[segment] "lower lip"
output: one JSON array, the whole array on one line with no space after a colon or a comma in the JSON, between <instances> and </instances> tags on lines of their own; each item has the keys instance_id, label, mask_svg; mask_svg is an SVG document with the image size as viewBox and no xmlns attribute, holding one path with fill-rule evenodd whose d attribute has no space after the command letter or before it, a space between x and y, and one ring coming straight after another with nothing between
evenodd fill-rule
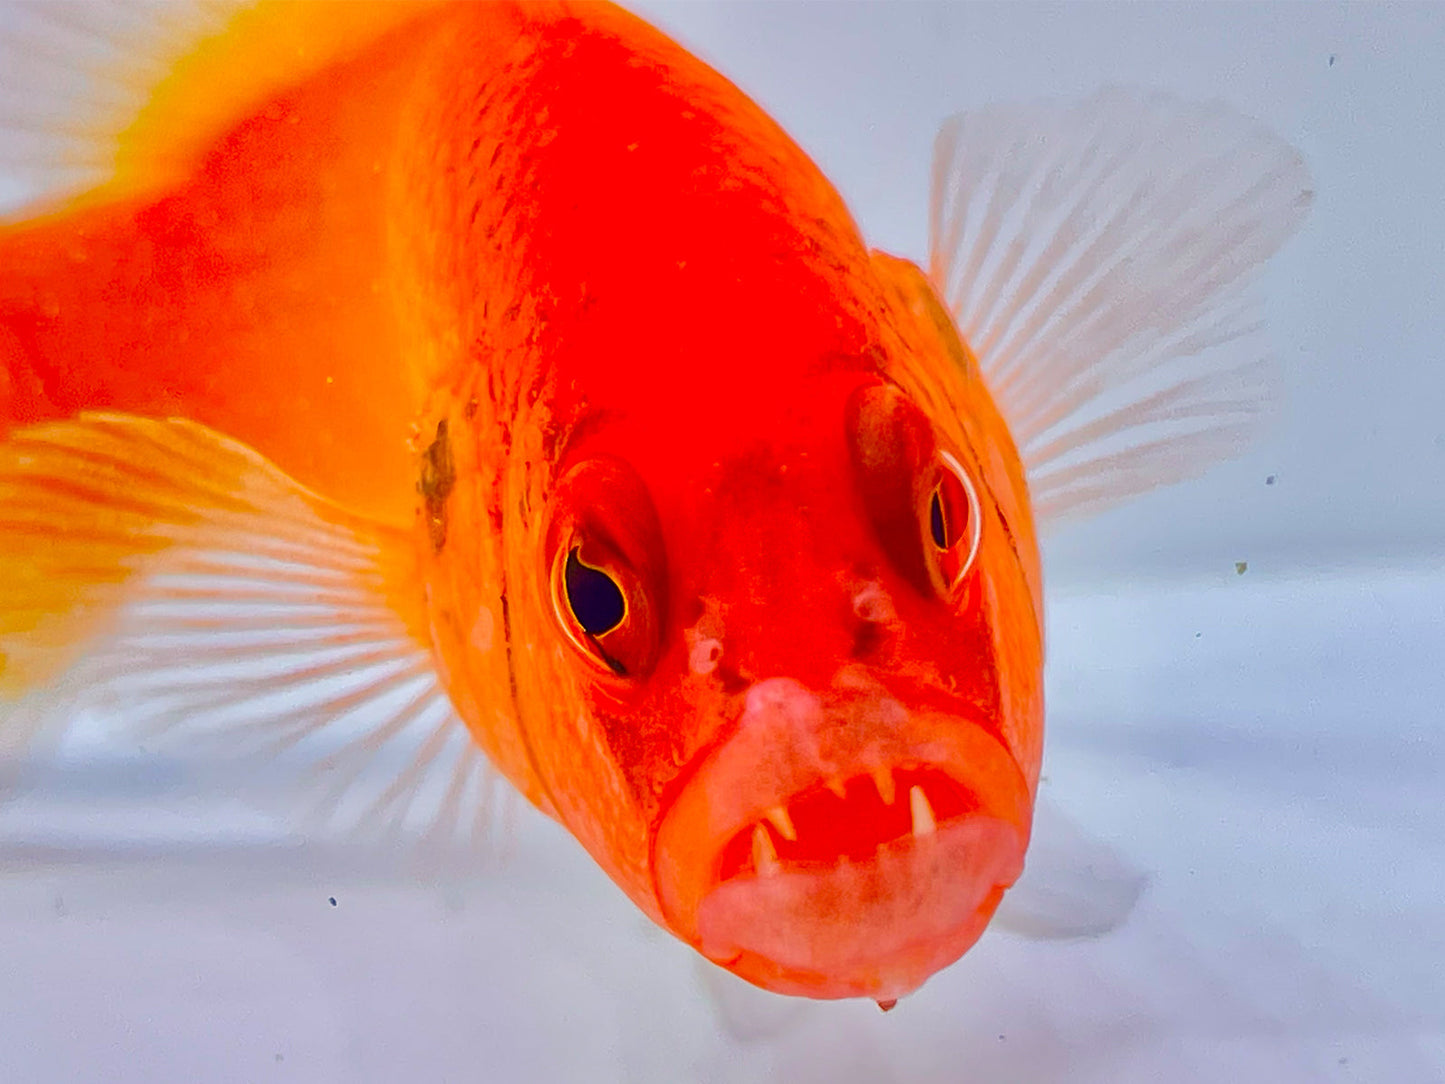
<instances>
[{"instance_id":1,"label":"lower lip","mask_svg":"<svg viewBox=\"0 0 1445 1084\"><path fill-rule=\"evenodd\" d=\"M705 896L698 910L699 947L706 956L750 981L777 992L822 998L869 997L884 1000L899 997L963 954L981 936L1004 890L1020 874L1026 840L1015 825L978 813L954 819L927 837L902 837L880 847L871 861L841 861L829 867L792 867L766 876L745 875L723 882Z\"/></svg>"}]
</instances>

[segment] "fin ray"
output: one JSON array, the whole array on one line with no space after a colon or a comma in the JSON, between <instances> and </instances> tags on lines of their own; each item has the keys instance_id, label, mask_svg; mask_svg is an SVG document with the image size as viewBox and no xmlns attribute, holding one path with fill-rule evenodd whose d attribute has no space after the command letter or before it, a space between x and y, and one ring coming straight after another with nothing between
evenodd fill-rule
<instances>
[{"instance_id":1,"label":"fin ray","mask_svg":"<svg viewBox=\"0 0 1445 1084\"><path fill-rule=\"evenodd\" d=\"M1261 127L1219 104L1199 105L1156 94L1110 88L1075 106L1044 104L988 107L950 119L936 141L930 213L930 276L974 352L1021 451L1041 521L1086 514L1154 486L1191 476L1238 449L1269 408L1271 383L1254 285L1260 267L1300 225L1312 198L1308 173L1297 151Z\"/></svg>"},{"instance_id":2,"label":"fin ray","mask_svg":"<svg viewBox=\"0 0 1445 1084\"><path fill-rule=\"evenodd\" d=\"M300 80L438 6L437 0L333 4L267 0L86 0L82 2L0 0L0 54L10 54L0 66L0 160L19 175L26 200L61 198L108 186L139 188L163 182L185 170L215 135L281 87Z\"/></svg>"},{"instance_id":3,"label":"fin ray","mask_svg":"<svg viewBox=\"0 0 1445 1084\"><path fill-rule=\"evenodd\" d=\"M282 768L299 782L300 821L311 829L353 835L395 834L477 843L491 811L467 809L468 800L494 801L488 765L441 688L420 610L419 592L410 534L356 518L297 485L253 451L190 421L89 414L15 431L0 447L0 627L0 750L10 755L39 736L59 733L78 710L101 712L125 738L209 762L253 758Z\"/></svg>"}]
</instances>

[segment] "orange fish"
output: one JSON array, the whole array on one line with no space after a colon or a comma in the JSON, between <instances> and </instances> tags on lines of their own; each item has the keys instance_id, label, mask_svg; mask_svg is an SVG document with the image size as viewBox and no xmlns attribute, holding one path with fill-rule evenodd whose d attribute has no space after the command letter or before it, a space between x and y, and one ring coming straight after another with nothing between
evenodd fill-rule
<instances>
[{"instance_id":1,"label":"orange fish","mask_svg":"<svg viewBox=\"0 0 1445 1084\"><path fill-rule=\"evenodd\" d=\"M971 947L1024 867L1043 741L1043 601L1036 526L1201 470L1254 423L1264 399L1250 281L1304 215L1309 178L1292 148L1226 108L1111 90L1078 105L988 108L950 120L938 140L928 269L870 249L836 191L798 146L736 87L661 33L618 9L587 4L260 4L251 7L29 8L10 14L0 154L48 194L0 232L0 740L12 749L54 734L87 703L147 733L300 759L324 817L466 835L482 814L488 764L569 831L648 916L721 966L774 992L892 1003Z\"/></svg>"}]
</instances>

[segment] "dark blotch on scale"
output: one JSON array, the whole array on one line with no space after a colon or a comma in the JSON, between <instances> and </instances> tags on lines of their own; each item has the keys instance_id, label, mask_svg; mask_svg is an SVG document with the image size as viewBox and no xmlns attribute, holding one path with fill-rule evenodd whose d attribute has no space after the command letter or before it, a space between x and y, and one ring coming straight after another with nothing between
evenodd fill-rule
<instances>
[{"instance_id":1,"label":"dark blotch on scale","mask_svg":"<svg viewBox=\"0 0 1445 1084\"><path fill-rule=\"evenodd\" d=\"M456 482L456 474L449 441L448 422L443 419L438 422L435 438L424 453L418 489L424 500L428 535L434 553L441 550L446 541L447 527L445 504Z\"/></svg>"}]
</instances>

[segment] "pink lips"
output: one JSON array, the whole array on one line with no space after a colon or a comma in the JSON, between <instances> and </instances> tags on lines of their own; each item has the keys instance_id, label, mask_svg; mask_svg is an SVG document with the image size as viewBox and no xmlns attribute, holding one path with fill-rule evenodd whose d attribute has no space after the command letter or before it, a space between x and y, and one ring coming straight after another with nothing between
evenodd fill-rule
<instances>
[{"instance_id":1,"label":"pink lips","mask_svg":"<svg viewBox=\"0 0 1445 1084\"><path fill-rule=\"evenodd\" d=\"M710 958L759 985L779 992L825 998L867 996L887 1001L911 990L966 951L979 938L1006 888L1021 872L1031 814L1030 790L1007 748L988 730L960 716L910 712L878 692L833 694L825 701L790 679L770 679L751 688L736 734L710 754L666 813L655 840L658 895L669 922Z\"/></svg>"}]
</instances>

